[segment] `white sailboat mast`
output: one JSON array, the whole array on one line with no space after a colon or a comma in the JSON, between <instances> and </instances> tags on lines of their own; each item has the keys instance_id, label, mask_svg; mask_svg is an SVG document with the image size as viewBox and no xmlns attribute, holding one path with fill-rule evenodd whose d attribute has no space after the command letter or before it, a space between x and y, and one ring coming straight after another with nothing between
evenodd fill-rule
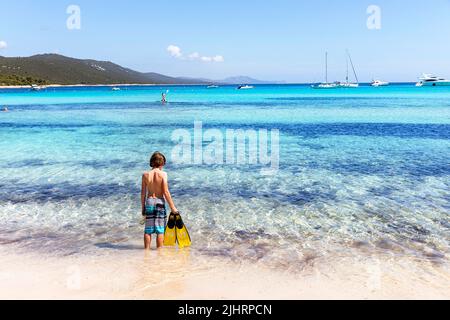
<instances>
[{"instance_id":1,"label":"white sailboat mast","mask_svg":"<svg viewBox=\"0 0 450 320\"><path fill-rule=\"evenodd\" d=\"M357 75L354 66L352 59L348 50L347 49L347 54L351 64L355 78L357 83L359 83L359 80Z\"/></svg>"}]
</instances>

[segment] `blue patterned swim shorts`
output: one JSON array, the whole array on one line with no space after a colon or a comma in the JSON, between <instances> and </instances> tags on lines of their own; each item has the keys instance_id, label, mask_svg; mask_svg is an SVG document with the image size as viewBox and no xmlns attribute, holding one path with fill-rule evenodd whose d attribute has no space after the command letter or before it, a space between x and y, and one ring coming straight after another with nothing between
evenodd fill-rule
<instances>
[{"instance_id":1,"label":"blue patterned swim shorts","mask_svg":"<svg viewBox=\"0 0 450 320\"><path fill-rule=\"evenodd\" d=\"M155 234L160 235L164 234L166 225L167 216L165 203L165 199L155 198L149 198L146 202L145 210L146 218L145 230L145 234L150 235Z\"/></svg>"}]
</instances>

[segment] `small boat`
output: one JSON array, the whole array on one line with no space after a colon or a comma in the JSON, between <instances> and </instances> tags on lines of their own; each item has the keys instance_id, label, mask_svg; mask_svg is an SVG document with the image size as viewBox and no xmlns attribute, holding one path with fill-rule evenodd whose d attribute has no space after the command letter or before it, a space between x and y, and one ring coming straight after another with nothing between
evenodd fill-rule
<instances>
[{"instance_id":1,"label":"small boat","mask_svg":"<svg viewBox=\"0 0 450 320\"><path fill-rule=\"evenodd\" d=\"M373 80L371 84L371 86L375 87L386 86L390 85L390 83L389 82L385 82L380 80Z\"/></svg>"},{"instance_id":2,"label":"small boat","mask_svg":"<svg viewBox=\"0 0 450 320\"><path fill-rule=\"evenodd\" d=\"M339 84L337 83L322 83L313 85L312 84L312 88L315 89L334 89L339 87Z\"/></svg>"},{"instance_id":3,"label":"small boat","mask_svg":"<svg viewBox=\"0 0 450 320\"><path fill-rule=\"evenodd\" d=\"M325 57L325 83L316 84L311 86L314 89L334 89L339 87L339 83L329 83L328 80L328 52L326 52Z\"/></svg>"},{"instance_id":4,"label":"small boat","mask_svg":"<svg viewBox=\"0 0 450 320\"><path fill-rule=\"evenodd\" d=\"M122 90L118 87L114 87L113 86L112 91L120 91Z\"/></svg>"},{"instance_id":5,"label":"small boat","mask_svg":"<svg viewBox=\"0 0 450 320\"><path fill-rule=\"evenodd\" d=\"M346 82L340 82L338 85L339 88L358 88L359 86L359 82L353 62L349 52L347 50L347 61L346 59L347 67L346 78ZM352 68L356 82L356 83L349 82L349 61L351 64Z\"/></svg>"},{"instance_id":6,"label":"small boat","mask_svg":"<svg viewBox=\"0 0 450 320\"><path fill-rule=\"evenodd\" d=\"M241 90L245 90L254 89L254 86L246 85L241 85L236 89Z\"/></svg>"},{"instance_id":7,"label":"small boat","mask_svg":"<svg viewBox=\"0 0 450 320\"><path fill-rule=\"evenodd\" d=\"M32 84L31 86L31 90L34 91L39 91L43 89L47 89L46 88L45 86L39 86L35 84Z\"/></svg>"},{"instance_id":8,"label":"small boat","mask_svg":"<svg viewBox=\"0 0 450 320\"><path fill-rule=\"evenodd\" d=\"M353 83L346 82L342 83L338 83L337 87L338 86L340 88L358 88L359 86L359 84L357 83Z\"/></svg>"},{"instance_id":9,"label":"small boat","mask_svg":"<svg viewBox=\"0 0 450 320\"><path fill-rule=\"evenodd\" d=\"M437 77L433 75L429 74L422 74L424 75L418 79L420 80L416 85L417 87L430 86L450 86L450 80L445 79L443 78Z\"/></svg>"},{"instance_id":10,"label":"small boat","mask_svg":"<svg viewBox=\"0 0 450 320\"><path fill-rule=\"evenodd\" d=\"M208 84L207 89L212 89L219 88L219 86L217 85L211 84L213 85L209 85Z\"/></svg>"}]
</instances>

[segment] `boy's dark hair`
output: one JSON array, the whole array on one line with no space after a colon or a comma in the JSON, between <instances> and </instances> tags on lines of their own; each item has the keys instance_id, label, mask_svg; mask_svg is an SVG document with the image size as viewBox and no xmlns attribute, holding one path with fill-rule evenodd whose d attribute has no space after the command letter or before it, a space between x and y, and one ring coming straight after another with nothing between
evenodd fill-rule
<instances>
[{"instance_id":1,"label":"boy's dark hair","mask_svg":"<svg viewBox=\"0 0 450 320\"><path fill-rule=\"evenodd\" d=\"M159 152L155 152L151 157L150 162L150 166L153 168L158 168L163 166L166 165L166 158L163 154Z\"/></svg>"}]
</instances>

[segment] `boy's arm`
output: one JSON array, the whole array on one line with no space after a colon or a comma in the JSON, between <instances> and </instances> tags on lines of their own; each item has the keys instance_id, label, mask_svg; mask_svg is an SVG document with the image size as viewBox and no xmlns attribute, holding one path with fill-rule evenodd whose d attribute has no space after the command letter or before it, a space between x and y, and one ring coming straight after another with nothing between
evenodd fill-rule
<instances>
[{"instance_id":1,"label":"boy's arm","mask_svg":"<svg viewBox=\"0 0 450 320\"><path fill-rule=\"evenodd\" d=\"M178 211L173 201L171 194L169 190L168 178L167 173L165 176L164 174L163 184L164 196L170 207L172 213L177 213Z\"/></svg>"},{"instance_id":2,"label":"boy's arm","mask_svg":"<svg viewBox=\"0 0 450 320\"><path fill-rule=\"evenodd\" d=\"M141 197L141 203L142 215L145 216L145 205L147 189L146 186L146 180L145 173L142 177Z\"/></svg>"}]
</instances>

